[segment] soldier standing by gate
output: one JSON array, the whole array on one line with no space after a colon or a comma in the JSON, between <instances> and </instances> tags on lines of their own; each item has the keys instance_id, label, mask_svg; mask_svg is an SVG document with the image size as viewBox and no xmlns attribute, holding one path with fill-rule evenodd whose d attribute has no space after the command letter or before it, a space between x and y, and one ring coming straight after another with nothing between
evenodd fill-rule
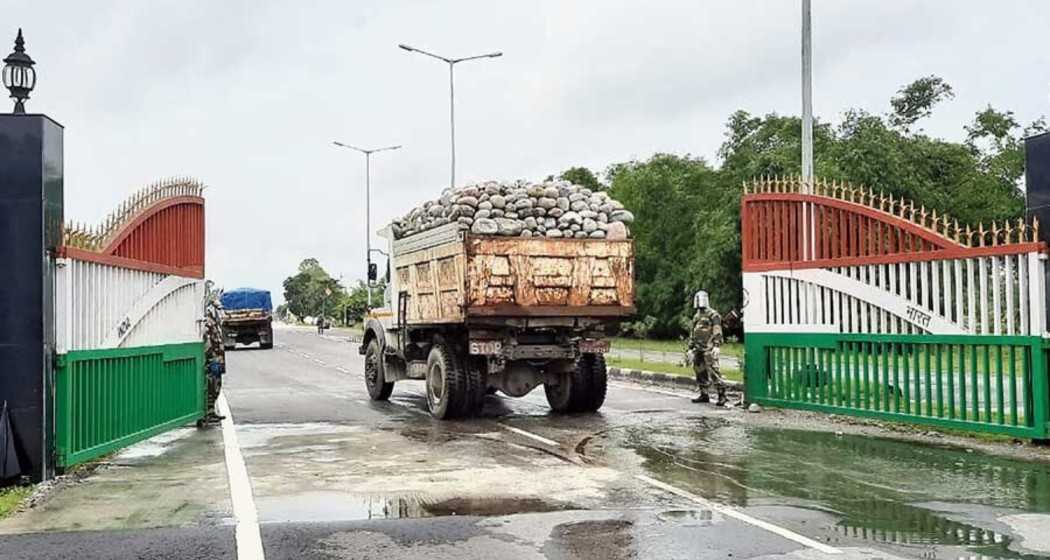
<instances>
[{"instance_id":1,"label":"soldier standing by gate","mask_svg":"<svg viewBox=\"0 0 1050 560\"><path fill-rule=\"evenodd\" d=\"M200 426L217 423L225 418L215 411L215 404L222 387L222 377L225 372L225 350L221 324L222 323L221 312L220 293L211 291L209 282L206 288L205 315L204 320L205 374L207 386L206 411L204 418L197 424Z\"/></svg>"},{"instance_id":2,"label":"soldier standing by gate","mask_svg":"<svg viewBox=\"0 0 1050 560\"><path fill-rule=\"evenodd\" d=\"M696 312L693 318L689 344L694 370L700 394L691 401L695 403L703 403L710 402L710 389L713 384L717 391L717 406L724 406L727 401L725 384L719 370L719 352L723 340L720 314L710 307L707 291L697 291L694 297L694 305Z\"/></svg>"}]
</instances>

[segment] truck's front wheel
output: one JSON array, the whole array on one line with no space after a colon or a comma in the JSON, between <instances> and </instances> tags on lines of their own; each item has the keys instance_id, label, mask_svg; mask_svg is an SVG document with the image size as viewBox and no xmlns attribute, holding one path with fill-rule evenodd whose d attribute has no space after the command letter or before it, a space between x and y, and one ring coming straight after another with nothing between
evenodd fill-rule
<instances>
[{"instance_id":1,"label":"truck's front wheel","mask_svg":"<svg viewBox=\"0 0 1050 560\"><path fill-rule=\"evenodd\" d=\"M468 403L469 395L469 389L466 377L468 373L448 346L442 343L432 345L427 361L426 387L428 408L433 416L440 419L450 419L462 414Z\"/></svg>"},{"instance_id":2,"label":"truck's front wheel","mask_svg":"<svg viewBox=\"0 0 1050 560\"><path fill-rule=\"evenodd\" d=\"M366 347L365 360L365 376L366 386L371 400L376 401L388 400L393 390L394 382L385 382L385 377L381 367L382 353L377 339L372 339Z\"/></svg>"}]
</instances>

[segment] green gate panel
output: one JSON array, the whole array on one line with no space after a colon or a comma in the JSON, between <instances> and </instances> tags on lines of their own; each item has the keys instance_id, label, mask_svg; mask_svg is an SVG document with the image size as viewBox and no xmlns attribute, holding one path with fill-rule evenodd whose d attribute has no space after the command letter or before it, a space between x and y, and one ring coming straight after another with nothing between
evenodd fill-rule
<instances>
[{"instance_id":1,"label":"green gate panel","mask_svg":"<svg viewBox=\"0 0 1050 560\"><path fill-rule=\"evenodd\" d=\"M745 390L748 401L766 405L931 425L940 427L1034 439L1050 438L1050 395L1044 341L1040 336L920 335L812 333L746 333Z\"/></svg>"},{"instance_id":2,"label":"green gate panel","mask_svg":"<svg viewBox=\"0 0 1050 560\"><path fill-rule=\"evenodd\" d=\"M59 356L57 363L55 404L56 422L56 452L58 466L67 467L93 459L181 425L194 422L203 416L205 403L204 346L202 342L131 348L73 351Z\"/></svg>"}]
</instances>

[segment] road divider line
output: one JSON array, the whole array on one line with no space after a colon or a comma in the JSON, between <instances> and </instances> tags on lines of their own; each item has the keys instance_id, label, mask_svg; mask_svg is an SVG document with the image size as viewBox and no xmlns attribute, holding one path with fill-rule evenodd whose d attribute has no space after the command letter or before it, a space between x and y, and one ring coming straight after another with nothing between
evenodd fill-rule
<instances>
[{"instance_id":1,"label":"road divider line","mask_svg":"<svg viewBox=\"0 0 1050 560\"><path fill-rule=\"evenodd\" d=\"M237 556L238 560L264 560L257 510L254 501L251 484L239 445L230 408L224 394L220 393L217 402L218 413L225 417L221 423L229 487L234 516L236 522L235 535Z\"/></svg>"},{"instance_id":2,"label":"road divider line","mask_svg":"<svg viewBox=\"0 0 1050 560\"><path fill-rule=\"evenodd\" d=\"M545 445L557 448L561 445L555 441L521 429L507 425L501 422L495 423L503 429L508 431L536 441Z\"/></svg>"},{"instance_id":3,"label":"road divider line","mask_svg":"<svg viewBox=\"0 0 1050 560\"><path fill-rule=\"evenodd\" d=\"M711 510L723 515L762 529L802 545L819 551L826 554L841 554L842 550L824 544L779 526L751 516L732 507L710 501L689 492L644 475L639 474L634 476L639 480L667 492L689 500Z\"/></svg>"}]
</instances>

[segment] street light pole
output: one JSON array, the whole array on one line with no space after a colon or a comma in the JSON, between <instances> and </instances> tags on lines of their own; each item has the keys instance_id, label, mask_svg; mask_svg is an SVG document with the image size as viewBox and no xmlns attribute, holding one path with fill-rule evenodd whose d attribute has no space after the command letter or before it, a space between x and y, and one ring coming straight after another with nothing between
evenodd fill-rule
<instances>
[{"instance_id":1,"label":"street light pole","mask_svg":"<svg viewBox=\"0 0 1050 560\"><path fill-rule=\"evenodd\" d=\"M411 52L415 52L447 63L449 68L450 110L451 163L450 176L450 188L454 188L455 184L455 122L454 99L454 67L456 63L485 58L496 58L502 56L503 52L495 52L474 56L459 58L449 58L438 55L416 48L403 44L398 44L399 48Z\"/></svg>"},{"instance_id":2,"label":"street light pole","mask_svg":"<svg viewBox=\"0 0 1050 560\"><path fill-rule=\"evenodd\" d=\"M812 52L811 29L811 0L802 0L802 50L801 54L802 64L802 158L801 165L804 191L809 193L809 187L813 178L813 144L812 85Z\"/></svg>"},{"instance_id":3,"label":"street light pole","mask_svg":"<svg viewBox=\"0 0 1050 560\"><path fill-rule=\"evenodd\" d=\"M390 146L372 149L365 149L336 141L332 141L336 146L356 151L365 155L366 167L366 275L366 281L367 303L368 308L372 309L372 299L371 294L372 280L370 276L371 272L371 258L372 250L370 242L371 235L370 214L370 158L373 153L401 149L401 145Z\"/></svg>"},{"instance_id":4,"label":"street light pole","mask_svg":"<svg viewBox=\"0 0 1050 560\"><path fill-rule=\"evenodd\" d=\"M455 124L454 101L454 63L450 61L449 66L450 107L450 124L451 146L450 184L450 188L454 188L455 182Z\"/></svg>"}]
</instances>

